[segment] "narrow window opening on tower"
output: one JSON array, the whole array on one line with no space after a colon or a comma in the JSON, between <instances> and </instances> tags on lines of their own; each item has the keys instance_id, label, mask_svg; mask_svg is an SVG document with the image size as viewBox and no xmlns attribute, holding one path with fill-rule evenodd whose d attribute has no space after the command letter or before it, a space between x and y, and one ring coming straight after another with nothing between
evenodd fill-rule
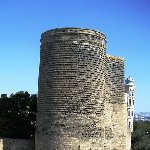
<instances>
[{"instance_id":1,"label":"narrow window opening on tower","mask_svg":"<svg viewBox=\"0 0 150 150\"><path fill-rule=\"evenodd\" d=\"M134 106L134 100L132 101L133 103Z\"/></svg>"},{"instance_id":2,"label":"narrow window opening on tower","mask_svg":"<svg viewBox=\"0 0 150 150\"><path fill-rule=\"evenodd\" d=\"M133 115L133 110L132 112L132 117Z\"/></svg>"},{"instance_id":3,"label":"narrow window opening on tower","mask_svg":"<svg viewBox=\"0 0 150 150\"><path fill-rule=\"evenodd\" d=\"M129 99L129 106L131 106L131 99Z\"/></svg>"},{"instance_id":4,"label":"narrow window opening on tower","mask_svg":"<svg viewBox=\"0 0 150 150\"><path fill-rule=\"evenodd\" d=\"M128 116L130 116L130 111L128 111Z\"/></svg>"},{"instance_id":5,"label":"narrow window opening on tower","mask_svg":"<svg viewBox=\"0 0 150 150\"><path fill-rule=\"evenodd\" d=\"M131 122L129 122L129 128L131 128Z\"/></svg>"}]
</instances>

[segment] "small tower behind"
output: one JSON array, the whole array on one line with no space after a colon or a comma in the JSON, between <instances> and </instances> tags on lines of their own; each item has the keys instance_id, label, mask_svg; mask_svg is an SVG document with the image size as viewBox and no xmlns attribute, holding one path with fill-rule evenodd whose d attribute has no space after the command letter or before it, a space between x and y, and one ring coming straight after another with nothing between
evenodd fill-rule
<instances>
[{"instance_id":1,"label":"small tower behind","mask_svg":"<svg viewBox=\"0 0 150 150\"><path fill-rule=\"evenodd\" d=\"M133 126L134 112L134 108L135 94L135 84L134 79L129 76L125 81L125 96L127 104L127 108L128 116L127 120L128 122L128 127L131 128L131 133L133 130Z\"/></svg>"}]
</instances>

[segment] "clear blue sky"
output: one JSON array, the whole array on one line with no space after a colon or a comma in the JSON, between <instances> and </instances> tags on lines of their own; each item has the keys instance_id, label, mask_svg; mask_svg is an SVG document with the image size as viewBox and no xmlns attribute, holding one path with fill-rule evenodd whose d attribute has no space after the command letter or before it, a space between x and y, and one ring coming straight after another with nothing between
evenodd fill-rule
<instances>
[{"instance_id":1,"label":"clear blue sky","mask_svg":"<svg viewBox=\"0 0 150 150\"><path fill-rule=\"evenodd\" d=\"M5 93L10 94L21 90L25 90L31 93L37 93L38 81L38 74L40 47L39 49L40 41L40 37L41 33L49 29L60 27L77 27L94 29L103 32L107 37L107 53L117 56L121 56L125 58L125 77L132 76L136 82L136 111L150 111L150 38L150 0L73 0L8 0L1 0L0 7L0 80L0 94Z\"/></svg>"}]
</instances>

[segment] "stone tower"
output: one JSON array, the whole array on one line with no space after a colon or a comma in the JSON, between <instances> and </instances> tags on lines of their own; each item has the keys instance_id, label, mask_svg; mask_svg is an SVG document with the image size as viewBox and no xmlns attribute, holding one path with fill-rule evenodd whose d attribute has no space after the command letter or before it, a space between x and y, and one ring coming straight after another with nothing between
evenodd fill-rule
<instances>
[{"instance_id":1,"label":"stone tower","mask_svg":"<svg viewBox=\"0 0 150 150\"><path fill-rule=\"evenodd\" d=\"M41 39L40 63L39 76L38 102L37 106L38 110L37 115L37 124L35 144L36 150L130 150L127 146L127 107L124 96L124 62L122 58L106 55L106 38L103 33L93 30L77 28L61 28L47 31L42 34Z\"/></svg>"}]
</instances>

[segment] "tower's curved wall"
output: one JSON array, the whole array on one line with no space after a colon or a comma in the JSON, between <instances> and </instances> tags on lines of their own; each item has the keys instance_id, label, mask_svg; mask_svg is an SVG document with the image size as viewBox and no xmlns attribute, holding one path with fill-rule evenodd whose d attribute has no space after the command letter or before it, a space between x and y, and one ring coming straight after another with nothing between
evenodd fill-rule
<instances>
[{"instance_id":1,"label":"tower's curved wall","mask_svg":"<svg viewBox=\"0 0 150 150\"><path fill-rule=\"evenodd\" d=\"M104 149L104 131L105 127L103 114L104 112L105 92L106 64L105 35L99 32L92 30L76 28L61 28L47 31L41 35L41 41L40 64L39 76L38 105L36 137L36 150L82 150L95 149L100 150Z\"/></svg>"}]
</instances>

